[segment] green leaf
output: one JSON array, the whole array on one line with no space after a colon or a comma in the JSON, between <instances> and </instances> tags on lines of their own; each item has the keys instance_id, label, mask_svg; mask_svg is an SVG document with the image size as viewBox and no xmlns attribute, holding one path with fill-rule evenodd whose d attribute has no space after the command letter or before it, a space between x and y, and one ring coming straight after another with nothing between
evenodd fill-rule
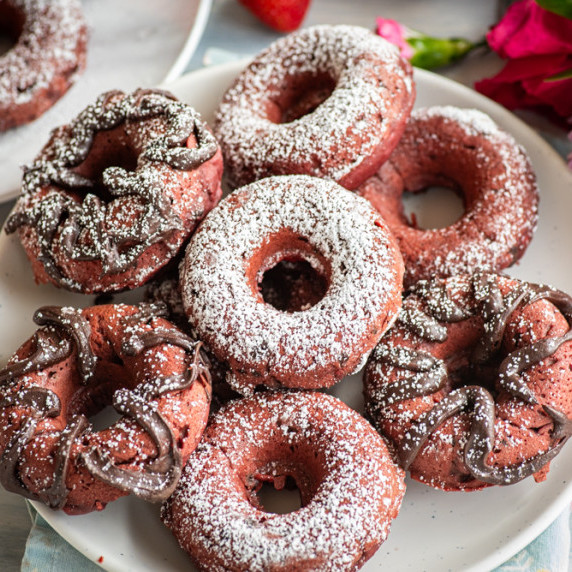
<instances>
[{"instance_id":1,"label":"green leaf","mask_svg":"<svg viewBox=\"0 0 572 572\"><path fill-rule=\"evenodd\" d=\"M538 5L547 10L554 13L572 20L572 0L535 0Z\"/></svg>"},{"instance_id":2,"label":"green leaf","mask_svg":"<svg viewBox=\"0 0 572 572\"><path fill-rule=\"evenodd\" d=\"M557 81L565 79L571 79L572 77L572 67L571 69L563 71L548 77L544 81L550 82Z\"/></svg>"},{"instance_id":3,"label":"green leaf","mask_svg":"<svg viewBox=\"0 0 572 572\"><path fill-rule=\"evenodd\" d=\"M415 52L410 61L414 66L426 69L431 69L441 67L452 63L463 57L480 44L475 44L467 40L460 38L441 39L421 35L412 37L406 39L407 43L412 47Z\"/></svg>"}]
</instances>

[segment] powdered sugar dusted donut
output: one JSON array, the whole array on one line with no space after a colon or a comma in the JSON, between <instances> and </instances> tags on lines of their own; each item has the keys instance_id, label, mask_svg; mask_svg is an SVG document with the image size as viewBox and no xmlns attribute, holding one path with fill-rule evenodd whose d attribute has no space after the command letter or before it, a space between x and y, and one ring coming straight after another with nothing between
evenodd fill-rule
<instances>
[{"instance_id":1,"label":"powdered sugar dusted donut","mask_svg":"<svg viewBox=\"0 0 572 572\"><path fill-rule=\"evenodd\" d=\"M358 192L369 200L382 215L399 243L406 267L404 282L406 286L435 275L448 276L478 270L499 271L511 265L522 256L531 239L537 223L538 193L532 168L525 150L508 134L499 129L489 117L480 111L444 106L415 110L400 142L390 158L377 173L359 188ZM464 199L465 213L459 220L446 228L420 229L403 212L402 196L405 191L418 192L432 185L440 185L456 190Z\"/></svg>"},{"instance_id":2,"label":"powdered sugar dusted donut","mask_svg":"<svg viewBox=\"0 0 572 572\"><path fill-rule=\"evenodd\" d=\"M393 321L401 302L402 261L394 241L382 219L366 201L331 181L299 175L268 178L235 191L206 217L189 244L181 269L181 283L183 302L192 328L219 360L229 365L232 371L231 382L238 391L247 393L259 385L313 388L330 386L355 369ZM326 285L324 296L309 307L304 306L297 311L282 311L265 302L260 289L266 273L284 261L305 262Z\"/></svg>"},{"instance_id":3,"label":"powdered sugar dusted donut","mask_svg":"<svg viewBox=\"0 0 572 572\"><path fill-rule=\"evenodd\" d=\"M365 420L339 400L325 394L310 392L288 393L272 392L233 402L211 418L203 440L187 464L175 493L163 506L162 519L201 570L224 570L258 572L304 570L355 571L371 557L387 536L392 519L397 515L405 489L402 472L394 463L383 440ZM264 482L270 482L280 490L290 478L294 480L300 492L302 508L286 514L272 514L261 510L256 493Z\"/></svg>"},{"instance_id":4,"label":"powdered sugar dusted donut","mask_svg":"<svg viewBox=\"0 0 572 572\"><path fill-rule=\"evenodd\" d=\"M161 317L163 307L156 305L103 305L81 310L69 307L43 307L36 312L35 321L43 327L19 349L0 374L0 483L8 490L72 514L101 510L111 501L130 493L149 501L163 501L171 494L178 481L183 465L198 442L206 425L210 400L210 377L198 344ZM94 429L88 418L111 403L122 418L100 432Z\"/></svg>"},{"instance_id":5,"label":"powdered sugar dusted donut","mask_svg":"<svg viewBox=\"0 0 572 572\"><path fill-rule=\"evenodd\" d=\"M58 286L85 293L118 291L138 287L147 281L176 256L198 223L221 197L222 156L215 139L196 111L167 92L141 89L129 94L115 91L102 94L94 105L89 106L71 123L57 129L34 163L25 170L22 194L6 226L8 232L18 231L33 268L36 281L42 283L50 282Z\"/></svg>"},{"instance_id":6,"label":"powdered sugar dusted donut","mask_svg":"<svg viewBox=\"0 0 572 572\"><path fill-rule=\"evenodd\" d=\"M0 132L36 119L55 103L69 89L77 74L83 70L85 64L87 37L87 28L79 0L1 0L0 5L0 20L3 30L10 32L16 43L9 51L0 57Z\"/></svg>"},{"instance_id":7,"label":"powdered sugar dusted donut","mask_svg":"<svg viewBox=\"0 0 572 572\"><path fill-rule=\"evenodd\" d=\"M393 443L403 467L410 470L412 477L435 487L447 490L474 490L493 485L509 485L533 474L537 481L544 480L551 460L556 456L572 433L572 297L547 286L526 283L494 274L478 273L471 277L466 275L418 282L405 299L397 322L371 354L365 373L366 408L379 431Z\"/></svg>"},{"instance_id":8,"label":"powdered sugar dusted donut","mask_svg":"<svg viewBox=\"0 0 572 572\"><path fill-rule=\"evenodd\" d=\"M350 189L356 187L374 172L389 155L399 140L413 105L415 94L411 67L394 46L366 29L352 26L317 26L297 32L277 41L255 58L224 96L217 113L214 130L223 150L230 185L239 186L270 175L291 174L305 174L329 178Z\"/></svg>"}]
</instances>

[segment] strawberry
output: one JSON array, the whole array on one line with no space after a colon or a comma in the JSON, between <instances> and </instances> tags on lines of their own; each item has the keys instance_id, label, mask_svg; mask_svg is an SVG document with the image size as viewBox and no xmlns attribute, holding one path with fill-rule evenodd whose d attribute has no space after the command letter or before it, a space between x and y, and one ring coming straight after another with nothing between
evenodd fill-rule
<instances>
[{"instance_id":1,"label":"strawberry","mask_svg":"<svg viewBox=\"0 0 572 572\"><path fill-rule=\"evenodd\" d=\"M239 0L239 2L249 10L266 25L280 32L290 32L295 30L301 25L310 3L310 0Z\"/></svg>"}]
</instances>

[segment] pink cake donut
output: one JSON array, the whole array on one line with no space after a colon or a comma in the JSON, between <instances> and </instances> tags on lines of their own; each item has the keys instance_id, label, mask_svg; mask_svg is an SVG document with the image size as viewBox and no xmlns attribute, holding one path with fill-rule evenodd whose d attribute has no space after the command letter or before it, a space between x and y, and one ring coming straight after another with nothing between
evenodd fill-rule
<instances>
[{"instance_id":1,"label":"pink cake donut","mask_svg":"<svg viewBox=\"0 0 572 572\"><path fill-rule=\"evenodd\" d=\"M411 67L392 44L364 28L339 25L307 28L280 39L258 55L238 78L224 96L216 115L214 131L221 144L229 182L234 188L271 175L294 174L307 174L331 179L352 190L374 173L387 158L399 140L414 102L415 94Z\"/></svg>"},{"instance_id":2,"label":"pink cake donut","mask_svg":"<svg viewBox=\"0 0 572 572\"><path fill-rule=\"evenodd\" d=\"M29 122L37 118L55 103L68 89L85 66L87 38L87 27L79 0L0 0L0 27L14 38L15 44L9 51L0 57L0 132Z\"/></svg>"},{"instance_id":3,"label":"pink cake donut","mask_svg":"<svg viewBox=\"0 0 572 572\"><path fill-rule=\"evenodd\" d=\"M187 464L175 492L162 507L162 519L201 570L258 571L286 572L308 570L335 571L356 571L371 557L387 537L392 519L397 515L405 489L402 472L393 461L384 441L362 417L336 398L316 392L270 392L230 403L211 418L203 440ZM265 481L280 489L293 480L300 491L302 508L286 514L270 514L261 508L256 493Z\"/></svg>"},{"instance_id":4,"label":"pink cake donut","mask_svg":"<svg viewBox=\"0 0 572 572\"><path fill-rule=\"evenodd\" d=\"M499 129L489 117L480 111L449 106L438 106L413 111L401 140L388 161L357 192L368 199L383 216L399 244L405 263L404 286L438 275L447 276L479 270L499 271L513 264L522 256L531 239L537 223L538 193L532 168L526 152L510 135ZM465 206L464 215L449 227L423 230L407 219L403 211L402 196L405 191L418 192L432 185L450 187L462 196Z\"/></svg>"},{"instance_id":5,"label":"pink cake donut","mask_svg":"<svg viewBox=\"0 0 572 572\"><path fill-rule=\"evenodd\" d=\"M258 384L276 387L297 387L311 389L330 386L357 369L384 332L392 323L401 304L402 261L394 240L383 221L369 203L331 181L300 175L267 178L235 191L221 202L205 219L189 243L180 273L183 304L193 330L218 360L229 366L231 373L228 379L235 389L244 394L253 391ZM306 263L325 284L322 296L295 311L283 311L264 300L261 290L265 275L285 261Z\"/></svg>"}]
</instances>

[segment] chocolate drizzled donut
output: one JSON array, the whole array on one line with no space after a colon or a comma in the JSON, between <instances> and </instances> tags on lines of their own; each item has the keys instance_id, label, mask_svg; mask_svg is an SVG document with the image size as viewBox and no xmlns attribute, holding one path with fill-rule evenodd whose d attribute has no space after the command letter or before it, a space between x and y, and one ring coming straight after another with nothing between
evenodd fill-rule
<instances>
[{"instance_id":1,"label":"chocolate drizzled donut","mask_svg":"<svg viewBox=\"0 0 572 572\"><path fill-rule=\"evenodd\" d=\"M45 324L0 373L0 415L3 419L0 432L0 481L6 489L70 513L81 513L103 508L107 502L129 492L150 501L163 501L177 484L184 462L196 444L205 425L210 399L210 376L199 345L159 316L165 313L163 305L149 304L136 307L121 305L100 306L86 309L47 307L37 311L34 318L37 324ZM109 401L122 418L109 428L96 434L87 417ZM108 379L117 375L117 382Z\"/></svg>"},{"instance_id":2,"label":"chocolate drizzled donut","mask_svg":"<svg viewBox=\"0 0 572 572\"><path fill-rule=\"evenodd\" d=\"M32 164L25 169L22 196L15 211L7 221L6 229L9 234L18 230L28 255L33 262L36 279L76 291L89 292L119 290L140 285L171 259L202 218L219 199L222 162L215 139L196 111L165 91L140 89L128 95L115 91L105 93L68 125L55 130L50 141ZM120 165L105 166L109 160Z\"/></svg>"},{"instance_id":3,"label":"chocolate drizzled donut","mask_svg":"<svg viewBox=\"0 0 572 572\"><path fill-rule=\"evenodd\" d=\"M539 471L558 453L572 433L572 382L567 364L572 364L572 352L568 343L572 338L572 297L547 286L523 283L493 274L479 274L471 278L465 276L419 282L405 300L395 328L374 351L367 366L365 380L368 412L382 433L387 434L390 420L397 418L398 428L388 431L396 446L401 465L410 470L415 478L445 489L462 489L511 484ZM442 464L455 469L450 476L430 474L432 461L447 456ZM517 445L503 447L503 442L524 439L524 434L529 435L519 454ZM558 380L551 380L553 370L558 372ZM534 447L535 431L539 434Z\"/></svg>"}]
</instances>

